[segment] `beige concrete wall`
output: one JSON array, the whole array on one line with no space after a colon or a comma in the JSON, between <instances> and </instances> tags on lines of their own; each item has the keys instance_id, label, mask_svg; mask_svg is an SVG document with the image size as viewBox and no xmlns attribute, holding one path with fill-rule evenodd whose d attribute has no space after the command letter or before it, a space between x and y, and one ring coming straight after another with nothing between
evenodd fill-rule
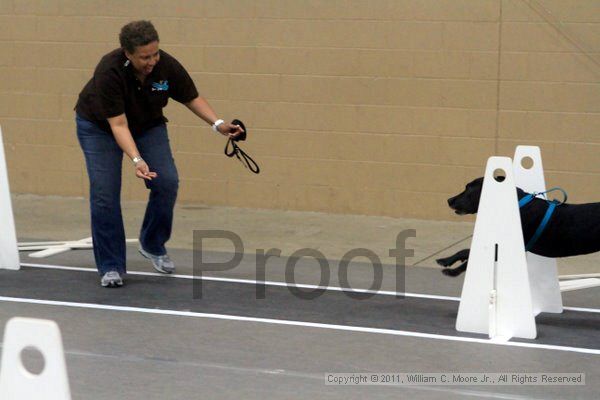
<instances>
[{"instance_id":1,"label":"beige concrete wall","mask_svg":"<svg viewBox=\"0 0 600 400\"><path fill-rule=\"evenodd\" d=\"M180 104L169 104L166 113L181 178L181 201L240 206L442 219L453 219L444 200L482 172L487 158L492 155L512 155L516 144L541 145L549 184L563 186L575 202L598 201L600 184L600 0L215 0L191 1L93 0L0 0L0 120L6 145L11 185L14 192L83 196L88 190L82 155L75 137L73 107L78 93L102 55L117 46L118 29L130 19L150 18L160 32L162 48L176 56L190 71L199 89L224 118L239 117L247 123L251 138L243 147L259 161L263 172L256 177L222 154L224 142ZM127 163L123 195L127 199L143 199L147 193Z\"/></svg>"}]
</instances>

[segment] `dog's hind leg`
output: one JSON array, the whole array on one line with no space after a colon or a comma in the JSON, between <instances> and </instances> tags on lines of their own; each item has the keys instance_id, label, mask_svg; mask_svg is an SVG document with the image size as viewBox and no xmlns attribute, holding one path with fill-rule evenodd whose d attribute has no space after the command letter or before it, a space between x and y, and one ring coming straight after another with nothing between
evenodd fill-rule
<instances>
[{"instance_id":1,"label":"dog's hind leg","mask_svg":"<svg viewBox=\"0 0 600 400\"><path fill-rule=\"evenodd\" d=\"M452 269L446 269L442 270L442 273L447 276L454 277L456 277L460 275L466 271L468 262L466 261L465 261L457 267Z\"/></svg>"},{"instance_id":2,"label":"dog's hind leg","mask_svg":"<svg viewBox=\"0 0 600 400\"><path fill-rule=\"evenodd\" d=\"M470 250L468 249L464 249L459 251L453 255L449 257L437 259L436 261L440 266L445 267L449 267L455 263L459 261L463 262L468 260L470 252Z\"/></svg>"}]
</instances>

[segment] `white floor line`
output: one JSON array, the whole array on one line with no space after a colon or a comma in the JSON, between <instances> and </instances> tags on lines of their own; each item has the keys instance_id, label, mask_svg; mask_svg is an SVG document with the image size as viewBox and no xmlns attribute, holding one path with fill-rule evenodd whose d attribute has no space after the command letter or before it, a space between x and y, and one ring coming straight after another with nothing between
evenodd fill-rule
<instances>
[{"instance_id":1,"label":"white floor line","mask_svg":"<svg viewBox=\"0 0 600 400\"><path fill-rule=\"evenodd\" d=\"M413 298L421 298L448 301L460 301L459 297L403 292L387 291L377 291L362 289L351 289L332 286L322 287L317 285L299 284L292 285L285 282L267 281L261 281L204 276L200 277L191 275L180 275L176 274L170 275L152 272L134 271L128 271L127 275L150 276L154 276L166 278L193 279L208 281L235 283L284 287L293 287L312 290L319 289L323 289L329 291L351 291L360 293L389 296L403 296ZM90 268L75 267L55 265L28 263L21 263L21 266L48 269L93 272L97 273L97 270ZM564 310L581 312L596 313L600 313L600 309L575 307L563 307Z\"/></svg>"},{"instance_id":2,"label":"white floor line","mask_svg":"<svg viewBox=\"0 0 600 400\"><path fill-rule=\"evenodd\" d=\"M460 299L454 297L446 296L388 291L379 290L378 291L363 289L344 288L332 286L322 286L306 284L290 284L285 282L271 281L260 281L244 279L240 279L217 277L185 275L172 274L171 275L152 272L132 271L128 271L126 275L150 276L154 276L166 278L174 278L221 282L246 284L285 287L295 287L303 289L321 289L329 291L352 291L358 293L393 296L401 296L439 300L448 300L452 301ZM21 263L21 266L49 269L68 270L74 271L97 272L95 269L89 268L74 267L25 263Z\"/></svg>"},{"instance_id":3,"label":"white floor line","mask_svg":"<svg viewBox=\"0 0 600 400\"><path fill-rule=\"evenodd\" d=\"M513 342L497 342L486 339L434 334L377 328L361 327L287 320L251 317L183 311L154 309L134 307L106 305L89 303L81 303L8 297L0 296L0 301L6 302L56 306L90 309L153 314L162 315L212 319L234 321L261 323L277 325L292 326L364 333L380 334L450 341L525 348L552 350L589 354L600 355L600 349L593 349L533 343Z\"/></svg>"}]
</instances>

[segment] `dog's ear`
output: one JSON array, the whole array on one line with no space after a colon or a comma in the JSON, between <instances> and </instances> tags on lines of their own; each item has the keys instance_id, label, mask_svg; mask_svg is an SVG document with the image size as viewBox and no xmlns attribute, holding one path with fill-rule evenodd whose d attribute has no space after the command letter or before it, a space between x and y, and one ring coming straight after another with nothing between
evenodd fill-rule
<instances>
[{"instance_id":1,"label":"dog's ear","mask_svg":"<svg viewBox=\"0 0 600 400\"><path fill-rule=\"evenodd\" d=\"M466 184L465 189L476 188L482 188L484 179L483 177L479 177Z\"/></svg>"}]
</instances>

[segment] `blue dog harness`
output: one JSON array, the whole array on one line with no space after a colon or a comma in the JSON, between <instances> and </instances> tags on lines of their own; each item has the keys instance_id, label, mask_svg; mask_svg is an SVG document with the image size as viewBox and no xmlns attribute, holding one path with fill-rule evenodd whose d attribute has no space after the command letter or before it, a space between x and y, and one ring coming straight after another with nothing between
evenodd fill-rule
<instances>
[{"instance_id":1,"label":"blue dog harness","mask_svg":"<svg viewBox=\"0 0 600 400\"><path fill-rule=\"evenodd\" d=\"M519 208L523 207L529 203L535 198L539 195L546 195L546 194L557 190L563 192L564 198L562 202L555 200L550 200L544 199L548 204L548 208L543 218L535 232L533 236L529 241L526 246L525 250L528 251L532 248L542 234L550 220L555 209L559 205L564 204L567 200L567 194L562 188L556 187L543 192L537 193L532 193L522 198L519 202Z\"/></svg>"}]
</instances>

